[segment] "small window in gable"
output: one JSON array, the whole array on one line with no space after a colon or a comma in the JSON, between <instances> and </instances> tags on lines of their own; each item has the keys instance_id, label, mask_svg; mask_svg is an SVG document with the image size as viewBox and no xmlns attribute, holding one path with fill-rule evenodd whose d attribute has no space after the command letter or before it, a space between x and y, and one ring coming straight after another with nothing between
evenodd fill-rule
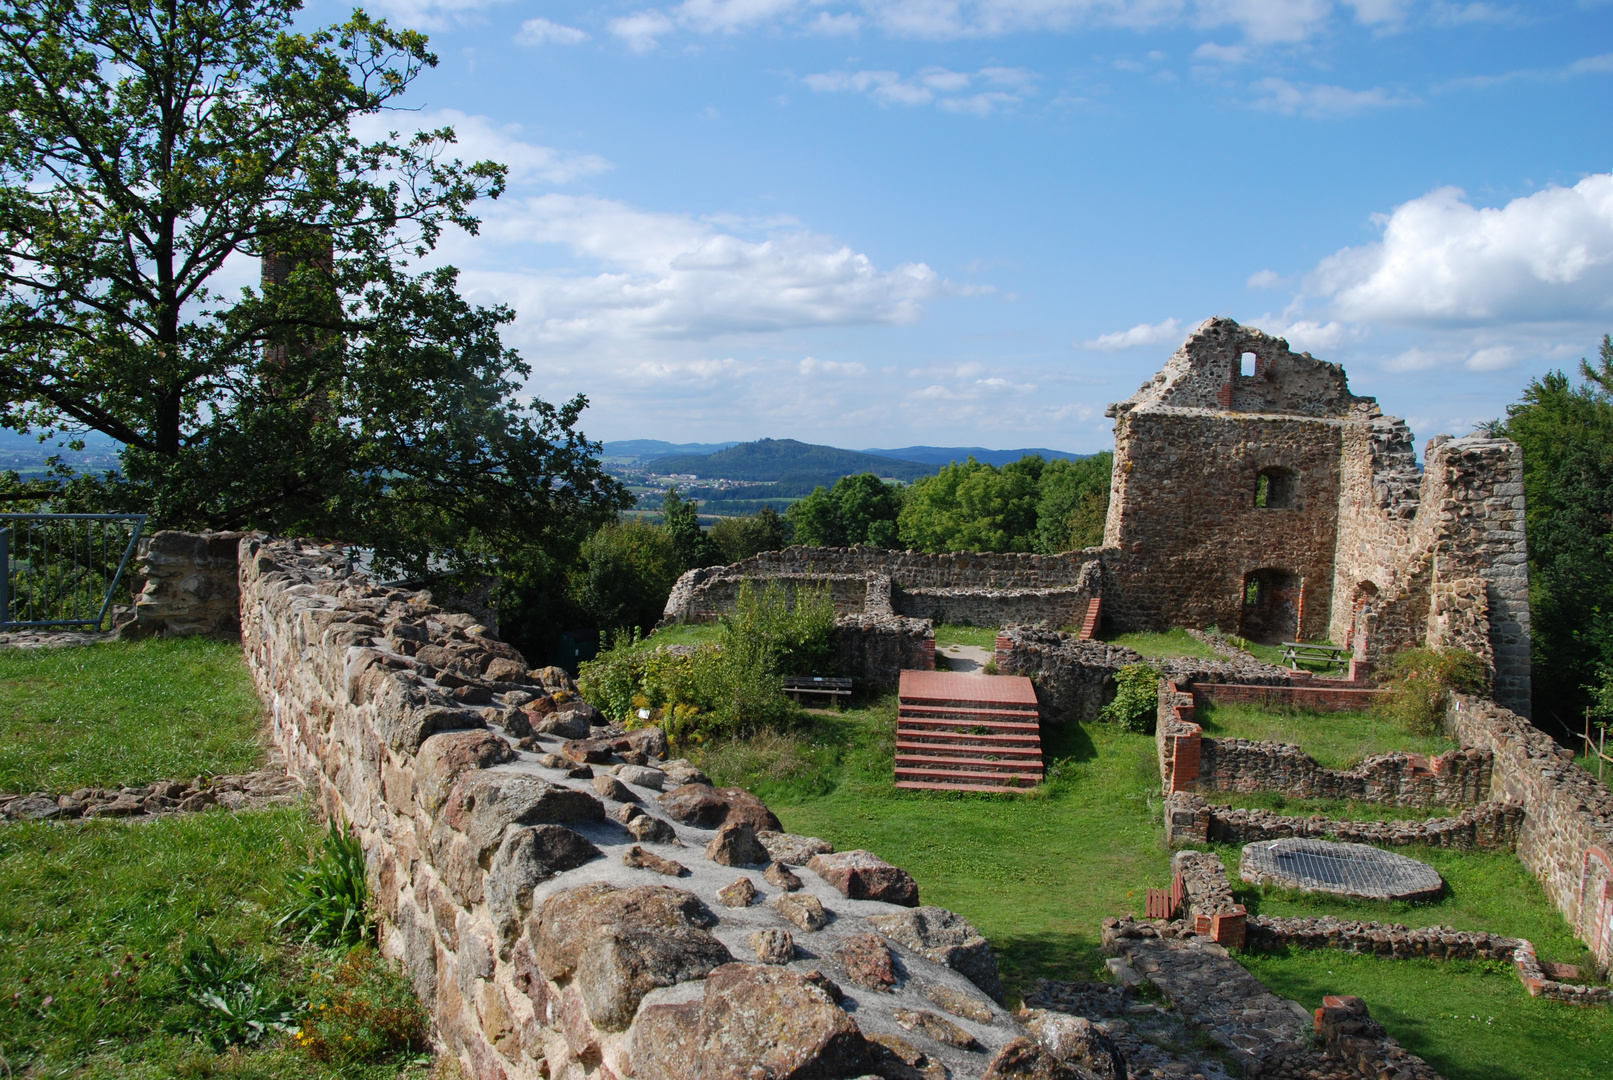
<instances>
[{"instance_id":1,"label":"small window in gable","mask_svg":"<svg viewBox=\"0 0 1613 1080\"><path fill-rule=\"evenodd\" d=\"M1254 507L1262 509L1290 508L1294 505L1297 485L1295 473L1290 469L1279 467L1269 467L1258 473Z\"/></svg>"},{"instance_id":2,"label":"small window in gable","mask_svg":"<svg viewBox=\"0 0 1613 1080\"><path fill-rule=\"evenodd\" d=\"M1257 372L1258 360L1256 354L1249 352L1245 352L1241 355L1240 364L1240 373L1243 378L1253 378Z\"/></svg>"}]
</instances>

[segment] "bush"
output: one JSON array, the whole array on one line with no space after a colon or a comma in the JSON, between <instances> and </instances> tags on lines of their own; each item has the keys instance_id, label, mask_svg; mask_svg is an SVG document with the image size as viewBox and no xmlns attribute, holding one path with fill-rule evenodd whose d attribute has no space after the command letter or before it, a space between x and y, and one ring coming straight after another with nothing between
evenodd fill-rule
<instances>
[{"instance_id":1,"label":"bush","mask_svg":"<svg viewBox=\"0 0 1613 1080\"><path fill-rule=\"evenodd\" d=\"M406 978L387 964L371 947L363 946L352 950L332 972L315 974L308 1009L295 1036L296 1044L317 1061L341 1065L385 1062L403 1053L427 1051L429 1044L428 1014L413 994Z\"/></svg>"},{"instance_id":2,"label":"bush","mask_svg":"<svg viewBox=\"0 0 1613 1080\"><path fill-rule=\"evenodd\" d=\"M1104 720L1114 723L1128 731L1146 734L1153 732L1158 709L1158 684L1162 674L1149 664L1124 665L1115 676L1117 695L1104 709L1101 715Z\"/></svg>"},{"instance_id":3,"label":"bush","mask_svg":"<svg viewBox=\"0 0 1613 1080\"><path fill-rule=\"evenodd\" d=\"M747 582L742 585L734 613L724 620L720 642L676 649L647 648L638 636L618 636L607 651L581 667L578 682L582 696L612 719L634 727L645 722L644 713L661 726L672 743L688 747L717 737L788 726L795 709L784 693L782 675L827 671L834 657L834 607L826 589L799 589L792 600L777 582L770 583L759 593Z\"/></svg>"},{"instance_id":4,"label":"bush","mask_svg":"<svg viewBox=\"0 0 1613 1080\"><path fill-rule=\"evenodd\" d=\"M336 819L332 819L320 855L313 862L289 875L292 896L276 925L283 928L297 928L305 932L302 941L325 945L355 945L364 940L370 920L367 905L368 898L364 852L357 838L339 829Z\"/></svg>"},{"instance_id":5,"label":"bush","mask_svg":"<svg viewBox=\"0 0 1613 1080\"><path fill-rule=\"evenodd\" d=\"M1482 659L1467 650L1456 648L1437 649L1409 648L1394 654L1389 663L1389 678L1386 684L1387 693L1378 706L1379 714L1402 725L1410 732L1424 735L1438 733L1442 728L1449 692L1482 693L1488 689L1488 671Z\"/></svg>"}]
</instances>

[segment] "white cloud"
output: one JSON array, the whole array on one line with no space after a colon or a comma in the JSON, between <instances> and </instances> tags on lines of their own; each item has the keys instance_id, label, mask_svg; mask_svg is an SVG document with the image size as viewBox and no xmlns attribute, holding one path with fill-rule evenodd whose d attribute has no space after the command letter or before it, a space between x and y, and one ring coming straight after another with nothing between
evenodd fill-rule
<instances>
[{"instance_id":1,"label":"white cloud","mask_svg":"<svg viewBox=\"0 0 1613 1080\"><path fill-rule=\"evenodd\" d=\"M557 271L469 267L463 272L466 289L512 305L518 311L517 332L536 342L575 342L604 338L634 340L660 338L709 339L728 334L763 333L807 327L911 323L920 317L925 303L942 292L942 279L923 263L907 263L882 272L865 255L798 227L751 240L689 215L648 211L599 197L546 194L499 207L484 223L483 235L497 245L555 244L598 267Z\"/></svg>"},{"instance_id":2,"label":"white cloud","mask_svg":"<svg viewBox=\"0 0 1613 1080\"><path fill-rule=\"evenodd\" d=\"M1327 353L1363 336L1364 331L1359 327L1334 320L1324 322L1313 319L1291 319L1286 316L1275 316L1267 314L1254 321L1253 325L1274 336L1285 338L1295 350Z\"/></svg>"},{"instance_id":3,"label":"white cloud","mask_svg":"<svg viewBox=\"0 0 1613 1080\"><path fill-rule=\"evenodd\" d=\"M582 30L555 23L543 18L533 18L525 21L515 39L516 44L527 46L537 46L549 42L566 45L577 44L589 39L589 35Z\"/></svg>"},{"instance_id":4,"label":"white cloud","mask_svg":"<svg viewBox=\"0 0 1613 1080\"><path fill-rule=\"evenodd\" d=\"M1182 335L1180 320L1169 318L1157 324L1139 324L1127 330L1108 333L1091 340L1078 343L1073 347L1093 351L1115 351L1138 346L1176 342Z\"/></svg>"},{"instance_id":5,"label":"white cloud","mask_svg":"<svg viewBox=\"0 0 1613 1080\"><path fill-rule=\"evenodd\" d=\"M362 139L381 139L392 129L407 134L445 127L454 128L457 141L445 150L445 156L456 157L464 161L493 160L508 166L508 183L512 187L540 182L561 184L609 170L613 166L603 158L590 154L572 154L520 140L517 136L522 128L517 124L496 124L484 116L467 114L452 108L423 113L395 112L366 115L354 123L353 130Z\"/></svg>"},{"instance_id":6,"label":"white cloud","mask_svg":"<svg viewBox=\"0 0 1613 1080\"><path fill-rule=\"evenodd\" d=\"M953 71L945 68L928 67L908 78L889 70L836 71L807 75L801 81L818 93L862 93L882 105L925 105L933 103L949 111L986 115L999 110L1011 109L1036 93L1037 74L1022 68L988 67L973 73Z\"/></svg>"},{"instance_id":7,"label":"white cloud","mask_svg":"<svg viewBox=\"0 0 1613 1080\"><path fill-rule=\"evenodd\" d=\"M386 16L394 23L419 29L439 30L462 21L480 11L505 0L375 0L373 5L375 12Z\"/></svg>"},{"instance_id":8,"label":"white cloud","mask_svg":"<svg viewBox=\"0 0 1613 1080\"><path fill-rule=\"evenodd\" d=\"M1202 30L1235 29L1255 44L1299 42L1314 36L1325 26L1333 9L1332 0L852 0L844 6L853 10L825 11L826 0L686 0L664 9L650 9L614 22L611 30L640 52L653 47L658 38L676 29L705 34L732 34L767 24L811 33L851 34L870 24L892 37L937 40L996 37L1008 34L1076 30L1097 27L1140 29L1190 27Z\"/></svg>"},{"instance_id":9,"label":"white cloud","mask_svg":"<svg viewBox=\"0 0 1613 1080\"><path fill-rule=\"evenodd\" d=\"M1195 48L1194 57L1204 60L1233 64L1241 64L1248 58L1250 49L1245 45L1224 46L1213 42L1206 42Z\"/></svg>"},{"instance_id":10,"label":"white cloud","mask_svg":"<svg viewBox=\"0 0 1613 1080\"><path fill-rule=\"evenodd\" d=\"M1518 69L1498 75L1488 76L1474 76L1453 80L1442 85L1439 89L1483 89L1520 80L1555 82L1581 77L1613 73L1613 52L1580 58L1568 64L1552 68L1536 69Z\"/></svg>"},{"instance_id":11,"label":"white cloud","mask_svg":"<svg viewBox=\"0 0 1613 1080\"><path fill-rule=\"evenodd\" d=\"M1357 21L1362 24L1370 26L1393 25L1403 22L1406 18L1408 5L1405 0L1346 0L1350 7L1355 9Z\"/></svg>"},{"instance_id":12,"label":"white cloud","mask_svg":"<svg viewBox=\"0 0 1613 1080\"><path fill-rule=\"evenodd\" d=\"M649 10L611 20L608 25L611 33L623 40L633 52L643 53L658 46L658 38L675 29L675 23L661 11Z\"/></svg>"},{"instance_id":13,"label":"white cloud","mask_svg":"<svg viewBox=\"0 0 1613 1080\"><path fill-rule=\"evenodd\" d=\"M1297 84L1278 77L1268 77L1255 82L1251 88L1258 95L1252 103L1254 108L1286 115L1299 114L1314 118L1356 114L1366 110L1412 103L1414 99L1394 96L1381 89L1355 90L1331 85Z\"/></svg>"},{"instance_id":14,"label":"white cloud","mask_svg":"<svg viewBox=\"0 0 1613 1080\"><path fill-rule=\"evenodd\" d=\"M802 377L824 376L845 377L860 377L866 375L868 370L864 364L856 362L843 362L822 360L808 355L797 364Z\"/></svg>"},{"instance_id":15,"label":"white cloud","mask_svg":"<svg viewBox=\"0 0 1613 1080\"><path fill-rule=\"evenodd\" d=\"M1274 271L1265 268L1251 275L1245 283L1250 288L1267 289L1276 288L1282 285L1284 279Z\"/></svg>"},{"instance_id":16,"label":"white cloud","mask_svg":"<svg viewBox=\"0 0 1613 1080\"><path fill-rule=\"evenodd\" d=\"M1613 174L1590 175L1572 188L1553 187L1494 208L1473 207L1458 188L1444 187L1398 207L1382 221L1383 239L1378 243L1342 250L1321 261L1308 284L1308 291L1331 298L1333 309L1346 320L1438 326L1604 319L1613 307Z\"/></svg>"}]
</instances>

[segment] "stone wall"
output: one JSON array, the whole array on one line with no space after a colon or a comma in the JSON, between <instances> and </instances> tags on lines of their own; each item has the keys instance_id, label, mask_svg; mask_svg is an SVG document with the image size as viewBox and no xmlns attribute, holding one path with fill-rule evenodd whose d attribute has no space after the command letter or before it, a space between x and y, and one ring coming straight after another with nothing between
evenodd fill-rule
<instances>
[{"instance_id":1,"label":"stone wall","mask_svg":"<svg viewBox=\"0 0 1613 1080\"><path fill-rule=\"evenodd\" d=\"M1484 801L1490 792L1493 755L1486 747L1464 747L1430 758L1398 752L1366 759L1350 770L1325 769L1298 746L1274 742L1206 737L1194 719L1193 697L1172 680L1162 680L1156 726L1156 742L1165 794L1181 791L1278 792L1296 797L1389 803L1399 805L1470 805Z\"/></svg>"},{"instance_id":2,"label":"stone wall","mask_svg":"<svg viewBox=\"0 0 1613 1080\"><path fill-rule=\"evenodd\" d=\"M122 636L199 636L229 638L240 636L238 550L243 533L233 532L198 534L163 529L150 536L137 570L144 583L135 598L134 621L119 628Z\"/></svg>"},{"instance_id":3,"label":"stone wall","mask_svg":"<svg viewBox=\"0 0 1613 1080\"><path fill-rule=\"evenodd\" d=\"M836 624L836 670L844 675L859 680L880 691L894 690L898 686L902 669L935 670L935 642L931 625L927 620L906 618L893 615L857 614L838 617Z\"/></svg>"},{"instance_id":4,"label":"stone wall","mask_svg":"<svg viewBox=\"0 0 1613 1080\"><path fill-rule=\"evenodd\" d=\"M1588 945L1604 969L1613 964L1613 790L1573 762L1572 754L1523 718L1493 702L1454 694L1446 714L1447 732L1463 744L1482 748L1494 757L1492 797L1521 805L1525 812L1516 847L1520 860L1536 875L1575 933Z\"/></svg>"},{"instance_id":5,"label":"stone wall","mask_svg":"<svg viewBox=\"0 0 1613 1080\"><path fill-rule=\"evenodd\" d=\"M739 789L712 789L687 763L662 761L657 729L626 733L596 726L550 691L556 671L529 672L521 655L467 617L434 607L426 594L374 586L333 549L292 541L246 540L240 546L243 642L250 671L271 714L275 742L326 813L351 828L364 846L384 954L401 962L431 1013L439 1040L477 1080L580 1078L659 1080L757 1074L980 1077L1023 1031L990 995L1001 993L989 947L965 920L939 908L921 907L911 877L865 852L827 854L829 844L781 833L763 804Z\"/></svg>"},{"instance_id":6,"label":"stone wall","mask_svg":"<svg viewBox=\"0 0 1613 1080\"><path fill-rule=\"evenodd\" d=\"M1329 819L1319 815L1303 817L1284 815L1268 810L1210 804L1202 795L1183 791L1168 796L1165 809L1166 840L1171 844L1217 843L1238 844L1286 838L1315 838L1389 846L1423 845L1464 850L1487 849L1514 850L1524 815L1522 806L1503 802L1487 802L1464 809L1453 817L1418 820L1359 821Z\"/></svg>"}]
</instances>

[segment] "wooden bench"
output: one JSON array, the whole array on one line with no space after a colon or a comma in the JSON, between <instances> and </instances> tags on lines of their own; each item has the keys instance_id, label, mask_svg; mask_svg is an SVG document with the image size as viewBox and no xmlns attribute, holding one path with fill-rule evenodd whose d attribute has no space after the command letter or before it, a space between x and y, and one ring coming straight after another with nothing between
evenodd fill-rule
<instances>
[{"instance_id":1,"label":"wooden bench","mask_svg":"<svg viewBox=\"0 0 1613 1080\"><path fill-rule=\"evenodd\" d=\"M818 694L826 696L836 709L840 708L842 700L851 696L853 679L810 676L787 676L784 680L784 690L797 704L801 704L801 694Z\"/></svg>"},{"instance_id":2,"label":"wooden bench","mask_svg":"<svg viewBox=\"0 0 1613 1080\"><path fill-rule=\"evenodd\" d=\"M1283 657L1293 669L1298 670L1300 660L1331 665L1347 665L1351 655L1351 650L1345 647L1316 643L1281 642Z\"/></svg>"}]
</instances>

